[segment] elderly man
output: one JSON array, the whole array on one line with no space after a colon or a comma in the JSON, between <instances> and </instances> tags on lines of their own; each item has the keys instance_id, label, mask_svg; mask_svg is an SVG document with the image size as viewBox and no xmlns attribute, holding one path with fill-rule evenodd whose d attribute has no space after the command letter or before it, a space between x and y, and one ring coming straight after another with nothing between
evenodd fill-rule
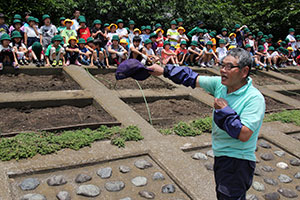
<instances>
[{"instance_id":1,"label":"elderly man","mask_svg":"<svg viewBox=\"0 0 300 200\"><path fill-rule=\"evenodd\" d=\"M252 59L250 54L246 50L239 48L234 48L228 52L226 57L222 61L220 72L222 77L216 77L200 76L189 68L185 67L177 67L172 65L168 65L164 68L157 65L151 66L152 74L156 76L163 75L178 84L194 87L201 87L214 96L214 105L212 134L212 147L215 155L214 170L217 196L218 200L245 200L247 191L252 184L256 158L255 153L256 145L260 128L262 124L265 111L265 103L263 95L252 85L252 80L249 75L252 64Z\"/></svg>"}]
</instances>

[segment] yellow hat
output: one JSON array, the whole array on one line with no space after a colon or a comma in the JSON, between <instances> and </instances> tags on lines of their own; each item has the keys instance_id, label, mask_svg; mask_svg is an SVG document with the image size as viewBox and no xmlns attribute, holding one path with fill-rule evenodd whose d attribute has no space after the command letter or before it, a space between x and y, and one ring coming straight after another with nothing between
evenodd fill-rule
<instances>
[{"instance_id":1,"label":"yellow hat","mask_svg":"<svg viewBox=\"0 0 300 200\"><path fill-rule=\"evenodd\" d=\"M293 48L292 47L288 47L287 50L292 51L293 51Z\"/></svg>"},{"instance_id":2,"label":"yellow hat","mask_svg":"<svg viewBox=\"0 0 300 200\"><path fill-rule=\"evenodd\" d=\"M231 33L229 36L229 37L233 36L236 37L236 34L235 33Z\"/></svg>"},{"instance_id":3,"label":"yellow hat","mask_svg":"<svg viewBox=\"0 0 300 200\"><path fill-rule=\"evenodd\" d=\"M121 39L120 42L121 45L122 43L128 45L128 43L126 39Z\"/></svg>"},{"instance_id":4,"label":"yellow hat","mask_svg":"<svg viewBox=\"0 0 300 200\"><path fill-rule=\"evenodd\" d=\"M78 41L76 37L74 36L70 36L69 40L68 38L68 42L69 44L70 40L75 40L77 44L78 42Z\"/></svg>"},{"instance_id":5,"label":"yellow hat","mask_svg":"<svg viewBox=\"0 0 300 200\"><path fill-rule=\"evenodd\" d=\"M232 45L230 46L229 46L228 50L230 50L234 48L235 48L237 47Z\"/></svg>"},{"instance_id":6,"label":"yellow hat","mask_svg":"<svg viewBox=\"0 0 300 200\"><path fill-rule=\"evenodd\" d=\"M110 27L115 26L117 30L118 26L115 24L113 23L109 25L108 28L110 31L111 29L112 28Z\"/></svg>"},{"instance_id":7,"label":"yellow hat","mask_svg":"<svg viewBox=\"0 0 300 200\"><path fill-rule=\"evenodd\" d=\"M161 31L163 35L164 33L164 31L160 28L155 31L157 35L158 33L159 32Z\"/></svg>"},{"instance_id":8,"label":"yellow hat","mask_svg":"<svg viewBox=\"0 0 300 200\"><path fill-rule=\"evenodd\" d=\"M71 23L71 27L74 23L71 19L65 19L64 22L64 27L66 22L70 22Z\"/></svg>"},{"instance_id":9,"label":"yellow hat","mask_svg":"<svg viewBox=\"0 0 300 200\"><path fill-rule=\"evenodd\" d=\"M133 32L134 32L138 31L139 33L140 35L141 33L140 29L136 28L135 28Z\"/></svg>"},{"instance_id":10,"label":"yellow hat","mask_svg":"<svg viewBox=\"0 0 300 200\"><path fill-rule=\"evenodd\" d=\"M179 27L177 30L179 33L179 30L183 30L185 32L186 31L183 27Z\"/></svg>"}]
</instances>

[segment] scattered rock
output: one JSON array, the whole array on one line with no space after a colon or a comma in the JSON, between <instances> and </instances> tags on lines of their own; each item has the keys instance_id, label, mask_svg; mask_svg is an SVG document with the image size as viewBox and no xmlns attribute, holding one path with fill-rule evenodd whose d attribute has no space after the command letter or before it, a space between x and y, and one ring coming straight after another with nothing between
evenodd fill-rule
<instances>
[{"instance_id":1,"label":"scattered rock","mask_svg":"<svg viewBox=\"0 0 300 200\"><path fill-rule=\"evenodd\" d=\"M154 199L155 198L155 194L153 192L147 191L143 190L145 191L140 191L138 194L142 197L146 198L147 199Z\"/></svg>"},{"instance_id":2,"label":"scattered rock","mask_svg":"<svg viewBox=\"0 0 300 200\"><path fill-rule=\"evenodd\" d=\"M71 198L70 194L66 191L60 191L56 196L58 200L71 200Z\"/></svg>"},{"instance_id":3,"label":"scattered rock","mask_svg":"<svg viewBox=\"0 0 300 200\"><path fill-rule=\"evenodd\" d=\"M262 166L261 169L266 172L273 172L276 170L270 166Z\"/></svg>"},{"instance_id":4,"label":"scattered rock","mask_svg":"<svg viewBox=\"0 0 300 200\"><path fill-rule=\"evenodd\" d=\"M256 161L256 163L260 163L260 160L256 159L255 163Z\"/></svg>"},{"instance_id":5,"label":"scattered rock","mask_svg":"<svg viewBox=\"0 0 300 200\"><path fill-rule=\"evenodd\" d=\"M192 157L193 159L200 160L208 160L208 158L204 153L198 152L199 153L195 153Z\"/></svg>"},{"instance_id":6,"label":"scattered rock","mask_svg":"<svg viewBox=\"0 0 300 200\"><path fill-rule=\"evenodd\" d=\"M125 186L124 182L120 181L109 181L111 182L107 182L105 185L106 190L110 192L117 192L122 190Z\"/></svg>"},{"instance_id":7,"label":"scattered rock","mask_svg":"<svg viewBox=\"0 0 300 200\"><path fill-rule=\"evenodd\" d=\"M293 166L300 166L300 160L298 159L292 159L291 161L290 159L290 164Z\"/></svg>"},{"instance_id":8,"label":"scattered rock","mask_svg":"<svg viewBox=\"0 0 300 200\"><path fill-rule=\"evenodd\" d=\"M262 196L266 199L264 200L279 200L280 198L280 197L279 193L275 192L271 192L273 193L268 193Z\"/></svg>"},{"instance_id":9,"label":"scattered rock","mask_svg":"<svg viewBox=\"0 0 300 200\"><path fill-rule=\"evenodd\" d=\"M300 191L300 185L297 185L296 188L297 191Z\"/></svg>"},{"instance_id":10,"label":"scattered rock","mask_svg":"<svg viewBox=\"0 0 300 200\"><path fill-rule=\"evenodd\" d=\"M206 155L209 157L214 158L214 155L213 150L210 150L206 152Z\"/></svg>"},{"instance_id":11,"label":"scattered rock","mask_svg":"<svg viewBox=\"0 0 300 200\"><path fill-rule=\"evenodd\" d=\"M100 191L99 187L98 187L94 185L91 184L87 185L83 185L79 186L76 193L78 194L76 195L80 195L88 197L95 197L99 195L100 195L101 191Z\"/></svg>"},{"instance_id":12,"label":"scattered rock","mask_svg":"<svg viewBox=\"0 0 300 200\"><path fill-rule=\"evenodd\" d=\"M283 162L278 162L276 165L276 167L283 169L288 169L289 168L287 163Z\"/></svg>"},{"instance_id":13,"label":"scattered rock","mask_svg":"<svg viewBox=\"0 0 300 200\"><path fill-rule=\"evenodd\" d=\"M111 167L107 167L105 168L101 168L97 171L97 175L101 177L103 179L107 179L111 177L112 173L112 169Z\"/></svg>"},{"instance_id":14,"label":"scattered rock","mask_svg":"<svg viewBox=\"0 0 300 200\"><path fill-rule=\"evenodd\" d=\"M204 165L207 170L212 171L213 171L213 163L209 162L206 162Z\"/></svg>"},{"instance_id":15,"label":"scattered rock","mask_svg":"<svg viewBox=\"0 0 300 200\"><path fill-rule=\"evenodd\" d=\"M143 159L139 159L141 160L137 160L134 164L137 168L141 169L145 169L149 168L153 166L152 163L149 162Z\"/></svg>"},{"instance_id":16,"label":"scattered rock","mask_svg":"<svg viewBox=\"0 0 300 200\"><path fill-rule=\"evenodd\" d=\"M120 199L121 200L133 200L129 197L124 198Z\"/></svg>"},{"instance_id":17,"label":"scattered rock","mask_svg":"<svg viewBox=\"0 0 300 200\"><path fill-rule=\"evenodd\" d=\"M165 180L165 178L161 172L155 172L153 175L152 179L155 180Z\"/></svg>"},{"instance_id":18,"label":"scattered rock","mask_svg":"<svg viewBox=\"0 0 300 200\"><path fill-rule=\"evenodd\" d=\"M146 177L138 176L134 178L130 181L136 186L139 187L145 186L147 183L147 178Z\"/></svg>"},{"instance_id":19,"label":"scattered rock","mask_svg":"<svg viewBox=\"0 0 300 200\"><path fill-rule=\"evenodd\" d=\"M285 154L285 152L280 150L278 151L274 151L274 154L278 156L279 157L283 157Z\"/></svg>"},{"instance_id":20,"label":"scattered rock","mask_svg":"<svg viewBox=\"0 0 300 200\"><path fill-rule=\"evenodd\" d=\"M263 175L262 174L262 171L257 167L256 166L254 173L254 175L259 176Z\"/></svg>"},{"instance_id":21,"label":"scattered rock","mask_svg":"<svg viewBox=\"0 0 300 200\"><path fill-rule=\"evenodd\" d=\"M276 186L277 185L278 185L277 181L271 178L264 178L264 182L270 185Z\"/></svg>"},{"instance_id":22,"label":"scattered rock","mask_svg":"<svg viewBox=\"0 0 300 200\"><path fill-rule=\"evenodd\" d=\"M274 155L270 153L263 153L260 155L261 159L262 159L266 161L269 161L274 159Z\"/></svg>"},{"instance_id":23,"label":"scattered rock","mask_svg":"<svg viewBox=\"0 0 300 200\"><path fill-rule=\"evenodd\" d=\"M31 194L27 194L22 197L21 200L47 200L45 196L40 194L36 194L35 193Z\"/></svg>"},{"instance_id":24,"label":"scattered rock","mask_svg":"<svg viewBox=\"0 0 300 200\"><path fill-rule=\"evenodd\" d=\"M91 176L84 174L78 174L76 178L75 177L75 182L78 183L83 183L91 180L93 178Z\"/></svg>"},{"instance_id":25,"label":"scattered rock","mask_svg":"<svg viewBox=\"0 0 300 200\"><path fill-rule=\"evenodd\" d=\"M298 172L293 176L297 179L300 179L300 172Z\"/></svg>"},{"instance_id":26,"label":"scattered rock","mask_svg":"<svg viewBox=\"0 0 300 200\"><path fill-rule=\"evenodd\" d=\"M122 165L119 167L119 171L123 173L127 173L131 171L131 168L127 166Z\"/></svg>"},{"instance_id":27,"label":"scattered rock","mask_svg":"<svg viewBox=\"0 0 300 200\"><path fill-rule=\"evenodd\" d=\"M49 178L48 177L47 184L50 186L57 186L62 185L67 183L66 178L65 180L64 176L60 175L55 175L53 176Z\"/></svg>"},{"instance_id":28,"label":"scattered rock","mask_svg":"<svg viewBox=\"0 0 300 200\"><path fill-rule=\"evenodd\" d=\"M288 176L284 174L280 174L278 177L279 181L283 183L288 183L292 182L292 179Z\"/></svg>"},{"instance_id":29,"label":"scattered rock","mask_svg":"<svg viewBox=\"0 0 300 200\"><path fill-rule=\"evenodd\" d=\"M294 198L298 197L298 196L295 191L285 188L279 188L277 191L283 196L289 198Z\"/></svg>"},{"instance_id":30,"label":"scattered rock","mask_svg":"<svg viewBox=\"0 0 300 200\"><path fill-rule=\"evenodd\" d=\"M255 189L257 191L264 191L265 190L265 186L263 184L256 181L254 181L252 185L253 189Z\"/></svg>"},{"instance_id":31,"label":"scattered rock","mask_svg":"<svg viewBox=\"0 0 300 200\"><path fill-rule=\"evenodd\" d=\"M34 178L26 178L28 179L23 180L21 184L18 186L24 191L33 190L39 186L40 182L39 183L38 179Z\"/></svg>"},{"instance_id":32,"label":"scattered rock","mask_svg":"<svg viewBox=\"0 0 300 200\"><path fill-rule=\"evenodd\" d=\"M176 189L174 185L172 184L166 184L168 185L164 185L162 188L162 193L174 193Z\"/></svg>"},{"instance_id":33,"label":"scattered rock","mask_svg":"<svg viewBox=\"0 0 300 200\"><path fill-rule=\"evenodd\" d=\"M264 141L261 141L259 144L259 146L265 148L270 149L271 147L271 145Z\"/></svg>"},{"instance_id":34,"label":"scattered rock","mask_svg":"<svg viewBox=\"0 0 300 200\"><path fill-rule=\"evenodd\" d=\"M257 196L253 194L247 194L246 196L246 200L259 200Z\"/></svg>"}]
</instances>

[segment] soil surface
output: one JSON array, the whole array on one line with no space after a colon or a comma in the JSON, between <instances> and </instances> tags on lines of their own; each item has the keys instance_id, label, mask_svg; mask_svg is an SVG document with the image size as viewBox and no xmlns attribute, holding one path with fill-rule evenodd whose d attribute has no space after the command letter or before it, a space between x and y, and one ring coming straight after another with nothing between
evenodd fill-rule
<instances>
[{"instance_id":1,"label":"soil surface","mask_svg":"<svg viewBox=\"0 0 300 200\"><path fill-rule=\"evenodd\" d=\"M300 91L280 91L281 94L288 96L292 98L300 101Z\"/></svg>"},{"instance_id":2,"label":"soil surface","mask_svg":"<svg viewBox=\"0 0 300 200\"><path fill-rule=\"evenodd\" d=\"M103 109L99 109L92 105L81 107L69 106L65 105L65 106L56 107L40 108L20 108L22 109L8 108L0 109L0 119L1 117L0 126L0 132L5 133L21 131L35 131L39 129L51 128L55 127L73 125L86 123L109 122L117 121L112 117Z\"/></svg>"},{"instance_id":3,"label":"soil surface","mask_svg":"<svg viewBox=\"0 0 300 200\"><path fill-rule=\"evenodd\" d=\"M95 75L96 78L107 87L107 88L116 90L131 89L139 89L138 85L137 84L134 79L130 78L125 79L117 81L114 73L109 73L105 74L99 74ZM138 81L142 89L153 89L157 90L166 89L171 90L175 88L173 85L166 83L163 81L159 79L152 76L149 77L149 78L143 81Z\"/></svg>"},{"instance_id":4,"label":"soil surface","mask_svg":"<svg viewBox=\"0 0 300 200\"><path fill-rule=\"evenodd\" d=\"M277 85L290 84L289 82L273 77L263 74L260 73L256 74L252 73L250 76L252 79L254 84L261 86L268 85Z\"/></svg>"},{"instance_id":5,"label":"soil surface","mask_svg":"<svg viewBox=\"0 0 300 200\"><path fill-rule=\"evenodd\" d=\"M275 111L275 112L278 111L278 112L283 110L286 109L290 109L294 107L288 105L275 100L274 99L270 97L264 96L265 98L266 108L266 112Z\"/></svg>"},{"instance_id":6,"label":"soil surface","mask_svg":"<svg viewBox=\"0 0 300 200\"><path fill-rule=\"evenodd\" d=\"M4 74L0 75L0 80L1 84L0 88L0 92L28 92L41 91L70 90L74 90L81 89L79 85L74 81L63 73L59 75L44 75L34 76L21 73L22 74Z\"/></svg>"},{"instance_id":7,"label":"soil surface","mask_svg":"<svg viewBox=\"0 0 300 200\"><path fill-rule=\"evenodd\" d=\"M298 72L284 72L284 75L294 78L300 80L300 73Z\"/></svg>"},{"instance_id":8,"label":"soil surface","mask_svg":"<svg viewBox=\"0 0 300 200\"><path fill-rule=\"evenodd\" d=\"M205 104L197 101L193 101L188 99L179 99L181 100L173 99L162 99L152 102L148 102L154 126L157 128L168 128L180 121L184 121L187 122L196 119L211 116L212 112L212 108ZM131 107L145 119L148 121L149 119L147 110L144 102L142 103L128 103Z\"/></svg>"}]
</instances>

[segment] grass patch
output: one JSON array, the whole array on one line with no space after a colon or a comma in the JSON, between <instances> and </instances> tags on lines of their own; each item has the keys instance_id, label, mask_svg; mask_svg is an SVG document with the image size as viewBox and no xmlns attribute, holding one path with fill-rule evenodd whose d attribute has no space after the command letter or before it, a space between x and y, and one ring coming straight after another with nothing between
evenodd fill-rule
<instances>
[{"instance_id":1,"label":"grass patch","mask_svg":"<svg viewBox=\"0 0 300 200\"><path fill-rule=\"evenodd\" d=\"M102 126L95 130L87 129L71 131L65 131L59 134L51 133L47 132L39 133L22 133L10 138L1 138L0 143L0 159L3 161L7 161L13 159L18 160L24 158L30 158L38 154L44 155L54 153L60 150L65 148L69 148L74 150L78 150L83 147L90 146L93 142L103 140L111 140L111 144L115 145L119 147L125 147L125 141L139 141L145 138L142 136L139 128L135 126L129 126L125 128Z\"/></svg>"},{"instance_id":2,"label":"grass patch","mask_svg":"<svg viewBox=\"0 0 300 200\"><path fill-rule=\"evenodd\" d=\"M267 114L264 119L264 122L281 121L279 122L286 123L292 123L298 126L300 126L300 110L286 110L288 111L284 111L276 113Z\"/></svg>"},{"instance_id":3,"label":"grass patch","mask_svg":"<svg viewBox=\"0 0 300 200\"><path fill-rule=\"evenodd\" d=\"M204 118L198 119L188 123L184 122L179 122L179 123L174 125L172 128L166 129L161 129L160 132L161 133L164 135L169 135L174 134L185 137L190 136L195 136L200 135L205 132L211 132L212 126L212 117L208 117Z\"/></svg>"}]
</instances>

